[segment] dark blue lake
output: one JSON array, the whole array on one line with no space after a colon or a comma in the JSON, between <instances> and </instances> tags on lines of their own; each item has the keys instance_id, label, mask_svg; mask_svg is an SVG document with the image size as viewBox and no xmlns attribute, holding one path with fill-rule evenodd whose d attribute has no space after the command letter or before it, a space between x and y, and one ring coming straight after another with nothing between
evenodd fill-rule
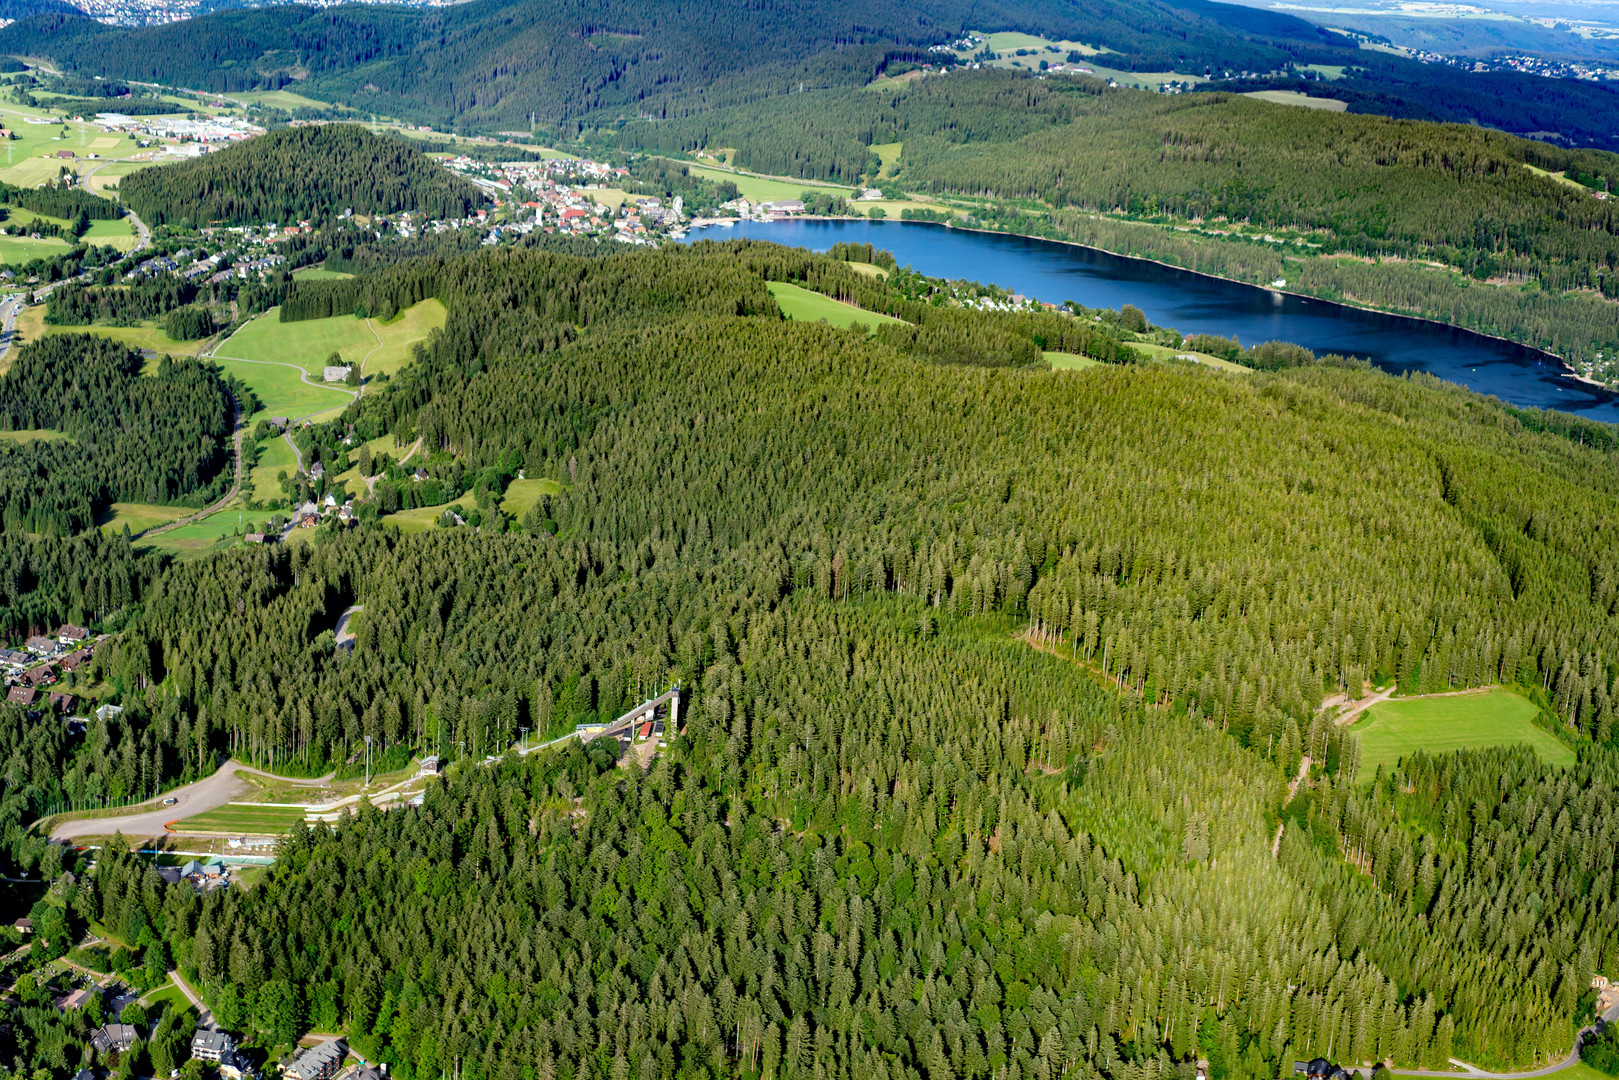
<instances>
[{"instance_id":1,"label":"dark blue lake","mask_svg":"<svg viewBox=\"0 0 1619 1080\"><path fill-rule=\"evenodd\" d=\"M961 231L923 223L851 221L742 222L733 227L693 230L690 240L750 237L823 252L836 242L870 243L893 253L899 263L931 276L991 283L1053 304L1071 300L1085 306L1115 308L1130 302L1143 310L1152 324L1173 327L1186 334L1205 332L1236 338L1245 345L1276 339L1300 344L1319 354L1336 353L1365 358L1387 372L1423 371L1517 405L1559 409L1597 420L1619 423L1619 396L1572 379L1556 359L1533 349L1433 323L1306 299L1076 246L1007 235Z\"/></svg>"}]
</instances>

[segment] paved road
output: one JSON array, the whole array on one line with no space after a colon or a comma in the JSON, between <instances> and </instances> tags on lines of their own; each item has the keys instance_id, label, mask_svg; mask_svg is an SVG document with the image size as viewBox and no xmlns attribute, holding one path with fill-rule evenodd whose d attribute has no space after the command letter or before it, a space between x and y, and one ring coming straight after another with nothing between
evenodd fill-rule
<instances>
[{"instance_id":1,"label":"paved road","mask_svg":"<svg viewBox=\"0 0 1619 1080\"><path fill-rule=\"evenodd\" d=\"M335 644L340 646L354 639L355 635L348 629L352 616L364 610L364 605L353 605L341 613L335 627Z\"/></svg>"},{"instance_id":2,"label":"paved road","mask_svg":"<svg viewBox=\"0 0 1619 1080\"><path fill-rule=\"evenodd\" d=\"M211 1030L215 1028L215 1023L211 1013L195 990L188 984L177 969L173 969L168 972L170 978L198 1011L198 1028Z\"/></svg>"},{"instance_id":3,"label":"paved road","mask_svg":"<svg viewBox=\"0 0 1619 1080\"><path fill-rule=\"evenodd\" d=\"M1448 1059L1462 1071L1446 1071L1395 1069L1390 1070L1394 1075L1409 1076L1448 1077L1452 1080L1522 1080L1550 1075L1571 1067L1580 1061L1579 1049L1583 1040L1595 1034L1595 1025L1581 1029L1576 1038L1574 1049L1561 1061L1535 1070L1509 1073L1488 1072L1456 1058ZM1619 1002L1603 1013L1601 1019L1608 1024L1619 1022Z\"/></svg>"},{"instance_id":4,"label":"paved road","mask_svg":"<svg viewBox=\"0 0 1619 1080\"><path fill-rule=\"evenodd\" d=\"M229 803L250 789L237 774L246 772L267 777L271 775L231 759L210 777L171 791L167 797L175 799L175 804L118 816L70 820L60 823L51 833L51 839L58 841L88 836L102 836L120 832L127 837L166 837L168 823L201 814ZM324 777L307 780L283 780L299 786L323 786L335 777L335 771Z\"/></svg>"}]
</instances>

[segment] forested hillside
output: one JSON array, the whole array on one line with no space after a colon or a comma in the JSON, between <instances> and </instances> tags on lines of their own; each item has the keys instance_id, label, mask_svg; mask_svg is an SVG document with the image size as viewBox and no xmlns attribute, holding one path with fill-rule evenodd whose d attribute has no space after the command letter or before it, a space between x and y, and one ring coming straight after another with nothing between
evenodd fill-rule
<instances>
[{"instance_id":1,"label":"forested hillside","mask_svg":"<svg viewBox=\"0 0 1619 1080\"><path fill-rule=\"evenodd\" d=\"M115 500L162 503L222 492L234 411L229 395L215 370L197 362L162 360L154 376L142 376L143 357L121 343L93 335L51 335L21 348L11 367L0 379L0 431L39 432L63 436L0 441L0 522L5 530L64 536L90 528L96 509Z\"/></svg>"},{"instance_id":2,"label":"forested hillside","mask_svg":"<svg viewBox=\"0 0 1619 1080\"><path fill-rule=\"evenodd\" d=\"M884 282L837 261L768 244L705 245L591 257L522 249L415 259L358 280L299 283L281 310L290 320L443 299L449 320L415 360L310 438L416 441L484 524L405 536L382 523L318 530L311 543L234 549L147 577L138 567L103 601L124 611L91 676L126 691L127 714L75 747L8 714L5 807L147 792L212 770L221 751L292 773L323 773L371 738L380 755L441 752L451 767L424 804L293 838L262 885L201 897L110 851L65 898L71 919L152 936L203 985L219 1022L280 1043L305 1030L342 1031L397 1075L623 1080L695 1070L792 1078L1184 1080L1205 1056L1219 1079L1275 1077L1296 1057L1523 1066L1565 1054L1589 973L1619 964L1611 867L1619 585L1605 556L1619 509L1613 441L1460 390L1270 348L1300 366L1243 374L1142 362L1121 317L1088 312L975 312L951 305L950 290L897 271ZM1322 696L1372 680L1423 691L1509 682L1533 696L1581 762L1561 775L1518 754L1407 761L1399 778L1360 775L1355 741L1316 711ZM616 769L604 743L479 767L518 738L617 713L679 678L688 728L648 773ZM781 319L767 282L791 281L906 320L874 335ZM497 512L502 489L516 473L560 483L519 521ZM15 1035L24 1061L56 1062L45 1018ZM1271 853L1283 797L1305 754L1316 764ZM1080 373L1045 370L1047 347L1106 361ZM332 648L336 617L362 603L353 651ZM63 857L12 834L13 857L32 867Z\"/></svg>"},{"instance_id":3,"label":"forested hillside","mask_svg":"<svg viewBox=\"0 0 1619 1080\"><path fill-rule=\"evenodd\" d=\"M1041 4L1004 0L979 5L950 0L921 12L892 0L858 4L843 0L739 5L713 0L675 12L645 0L613 0L584 11L526 0L478 0L428 12L354 6L317 10L300 6L218 13L171 26L121 30L71 16L43 15L0 31L0 52L49 55L77 72L219 90L278 87L307 76L299 91L435 123L527 127L534 116L551 125L598 110L675 115L809 87L862 85L892 56L921 57L924 49L975 27L1010 27L1108 45L1147 70L1225 64L1258 71L1354 53L1342 38L1290 17L1197 0L1173 5L1152 0Z\"/></svg>"},{"instance_id":4,"label":"forested hillside","mask_svg":"<svg viewBox=\"0 0 1619 1080\"><path fill-rule=\"evenodd\" d=\"M406 210L432 218L463 218L481 199L476 189L400 139L380 137L355 124L328 124L275 131L191 161L133 172L120 182L120 197L150 225L173 224L194 227L217 224L280 222L327 218L347 210L364 214L390 214Z\"/></svg>"}]
</instances>

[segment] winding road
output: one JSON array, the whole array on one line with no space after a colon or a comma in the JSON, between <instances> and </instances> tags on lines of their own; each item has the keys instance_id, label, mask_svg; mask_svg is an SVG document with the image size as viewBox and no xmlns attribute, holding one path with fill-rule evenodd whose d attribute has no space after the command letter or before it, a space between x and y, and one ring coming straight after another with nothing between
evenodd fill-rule
<instances>
[{"instance_id":1,"label":"winding road","mask_svg":"<svg viewBox=\"0 0 1619 1080\"><path fill-rule=\"evenodd\" d=\"M1462 1071L1391 1069L1392 1074L1402 1076L1437 1077L1448 1077L1452 1080L1523 1080L1550 1075L1572 1067L1580 1061L1580 1047L1584 1040L1596 1033L1596 1024L1581 1029L1577 1035L1574 1047L1562 1061L1529 1071L1504 1073L1486 1071L1454 1057L1448 1060ZM1601 1016L1601 1021L1605 1024L1619 1023L1619 1003L1614 1003Z\"/></svg>"}]
</instances>

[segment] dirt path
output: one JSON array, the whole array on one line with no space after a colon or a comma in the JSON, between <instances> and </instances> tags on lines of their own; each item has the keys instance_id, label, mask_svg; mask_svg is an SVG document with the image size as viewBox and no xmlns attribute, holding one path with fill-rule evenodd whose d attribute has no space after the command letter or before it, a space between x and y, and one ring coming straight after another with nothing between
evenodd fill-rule
<instances>
[{"instance_id":1,"label":"dirt path","mask_svg":"<svg viewBox=\"0 0 1619 1080\"><path fill-rule=\"evenodd\" d=\"M1334 719L1335 724L1339 726L1346 726L1351 724L1363 713L1371 707L1392 697L1397 690L1397 685L1374 693L1356 702L1345 712Z\"/></svg>"},{"instance_id":2,"label":"dirt path","mask_svg":"<svg viewBox=\"0 0 1619 1080\"><path fill-rule=\"evenodd\" d=\"M136 534L137 538L155 536L198 521L223 509L238 496L245 481L243 450L245 433L240 402L231 392L234 431L233 438L234 478L232 486L219 500L199 511L174 521L153 527Z\"/></svg>"}]
</instances>

